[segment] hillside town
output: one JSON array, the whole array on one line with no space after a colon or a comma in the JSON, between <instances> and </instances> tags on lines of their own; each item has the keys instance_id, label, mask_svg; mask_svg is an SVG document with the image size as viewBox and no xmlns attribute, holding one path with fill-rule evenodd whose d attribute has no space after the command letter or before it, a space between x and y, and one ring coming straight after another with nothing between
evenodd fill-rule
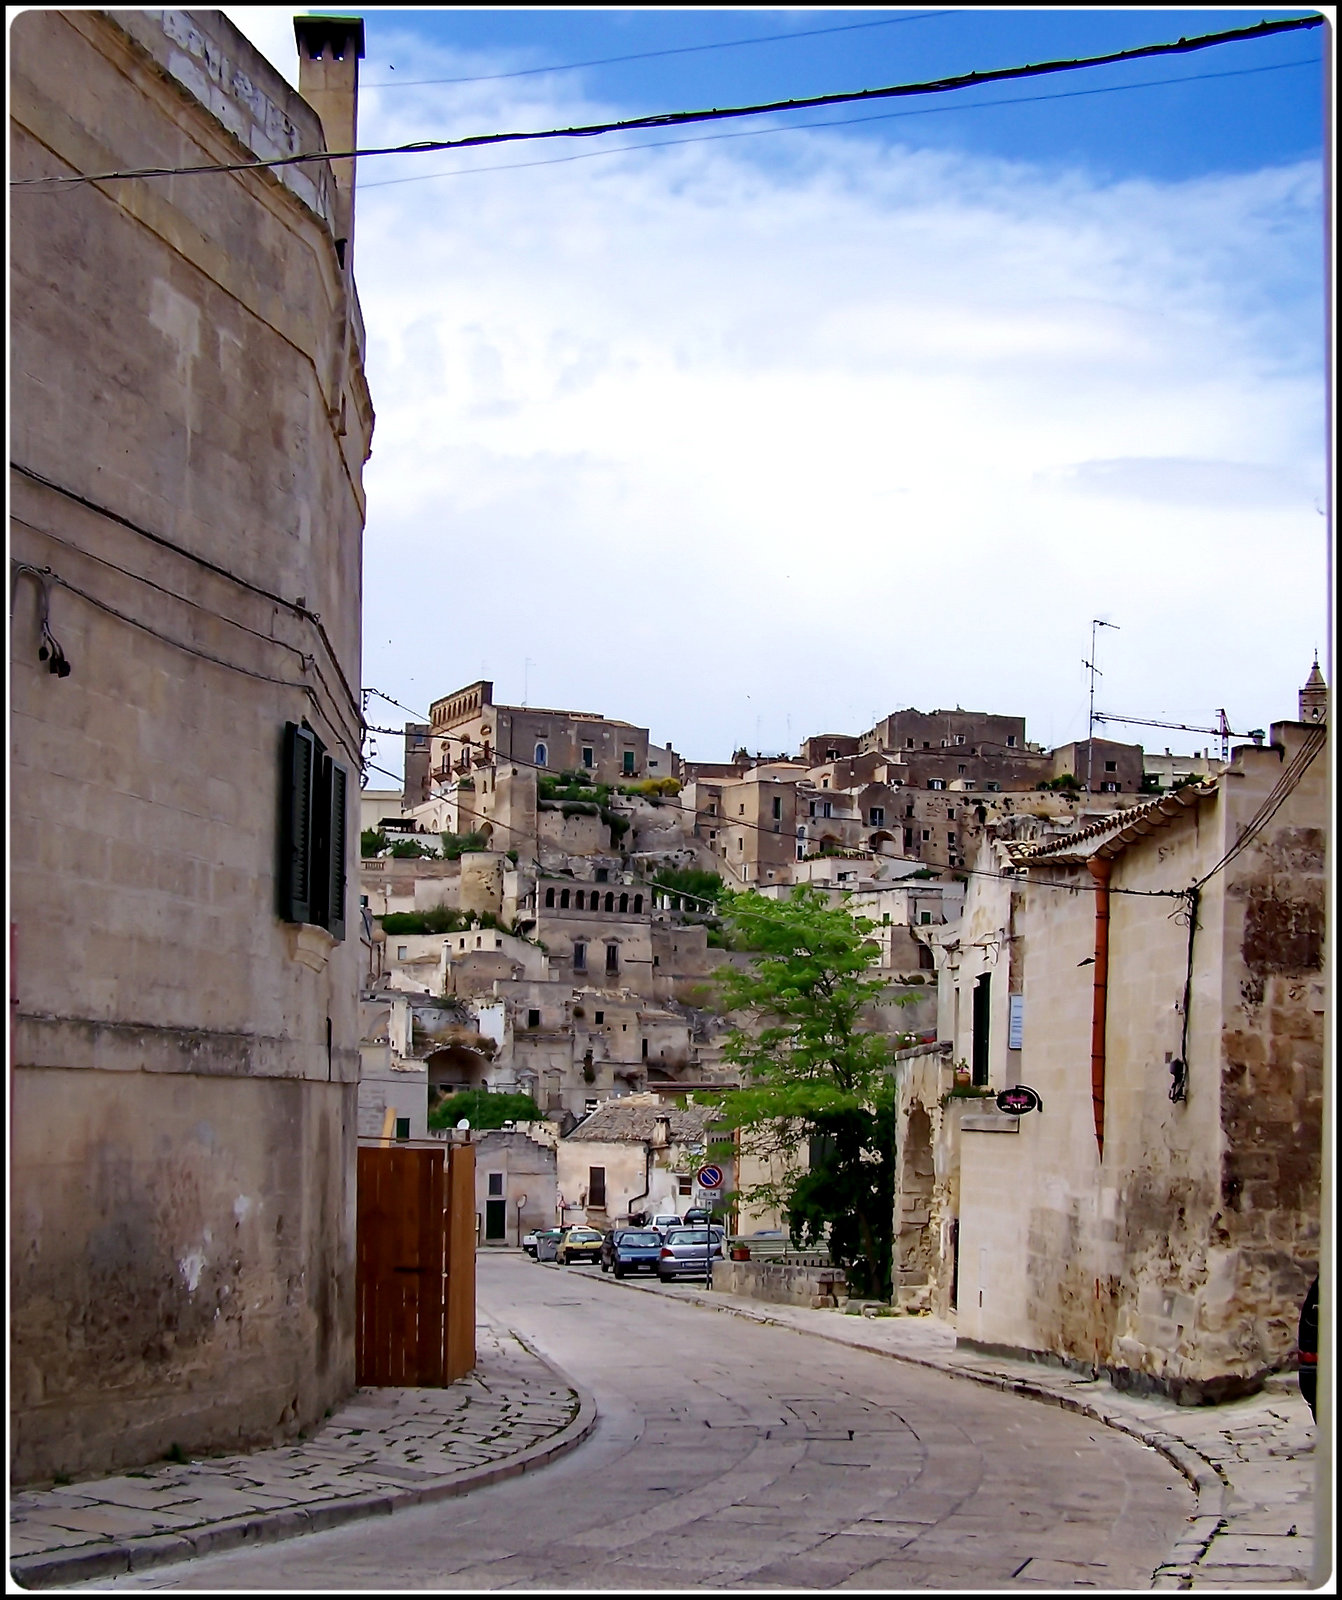
<instances>
[{"instance_id":1,"label":"hillside town","mask_svg":"<svg viewBox=\"0 0 1342 1600\"><path fill-rule=\"evenodd\" d=\"M1305 1571L1327 1182L1331 762L1326 653L1301 651L1298 694L1262 730L1192 729L1122 741L1092 703L1085 736L1046 748L1017 706L906 708L895 663L869 729L807 734L792 750L692 749L693 673L682 672L685 727L650 727L597 711L504 703L446 630L435 648L443 692L389 728L365 679L362 573L375 416L354 257L362 17L298 15L295 87L223 12L33 11L13 19L11 305L11 1577L21 1587L164 1583L141 1568L247 1558L283 1540L365 1587L586 1587L589 1561L637 1549L646 1586L880 1587L1176 1586L1240 1534L1291 1542L1280 1563L1218 1556L1223 1571ZM742 931L758 909L833 919L835 957ZM321 1542L394 1510L406 1555ZM232 1586L306 1587L310 1571L237 1566ZM572 1450L599 1464L583 1491L558 1462ZM395 740L399 775L372 760L371 736ZM631 1236L652 1282L623 1284ZM637 717L604 677L591 698ZM771 973L783 999L742 1003Z\"/></svg>"}]
</instances>

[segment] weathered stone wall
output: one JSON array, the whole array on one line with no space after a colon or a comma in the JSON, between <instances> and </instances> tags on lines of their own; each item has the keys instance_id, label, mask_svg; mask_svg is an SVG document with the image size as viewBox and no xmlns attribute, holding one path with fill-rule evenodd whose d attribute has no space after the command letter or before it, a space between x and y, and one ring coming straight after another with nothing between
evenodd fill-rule
<instances>
[{"instance_id":1,"label":"weathered stone wall","mask_svg":"<svg viewBox=\"0 0 1342 1600\"><path fill-rule=\"evenodd\" d=\"M743 1262L725 1259L714 1261L712 1267L712 1290L770 1303L820 1308L838 1305L847 1299L846 1277L843 1268L793 1265L780 1262L750 1260Z\"/></svg>"},{"instance_id":2,"label":"weathered stone wall","mask_svg":"<svg viewBox=\"0 0 1342 1600\"><path fill-rule=\"evenodd\" d=\"M141 1462L176 1444L190 1451L255 1442L311 1424L353 1384L353 1160L360 1033L356 826L349 825L347 939L280 921L276 893L283 723L306 719L357 783L362 474L371 428L354 299L325 218L291 184L255 174L227 179L16 191L11 231L13 431L11 551L20 561L52 570L51 624L73 667L62 680L39 661L37 586L19 584L11 643L13 877L11 1283L14 1477L91 1473ZM260 135L243 119L236 138L192 96L199 72L230 105L240 94L264 124L278 106L307 150L322 138L315 116L219 14L197 27L177 14L26 11L11 25L14 176L240 158Z\"/></svg>"}]
</instances>

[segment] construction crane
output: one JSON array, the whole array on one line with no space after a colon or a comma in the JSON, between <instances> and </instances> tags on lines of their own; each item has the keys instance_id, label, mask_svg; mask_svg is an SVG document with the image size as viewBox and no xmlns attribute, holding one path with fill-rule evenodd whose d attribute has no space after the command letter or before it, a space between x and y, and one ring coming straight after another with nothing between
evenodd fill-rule
<instances>
[{"instance_id":1,"label":"construction crane","mask_svg":"<svg viewBox=\"0 0 1342 1600\"><path fill-rule=\"evenodd\" d=\"M1266 736L1265 729L1250 730L1247 734L1234 733L1230 728L1225 708L1218 710L1218 726L1210 728L1149 719L1130 718L1099 712L1094 712L1094 722L1099 723L1110 722L1191 732L1208 735L1219 736L1221 741L1221 761L1229 760L1229 739L1234 738L1248 738L1261 745Z\"/></svg>"}]
</instances>

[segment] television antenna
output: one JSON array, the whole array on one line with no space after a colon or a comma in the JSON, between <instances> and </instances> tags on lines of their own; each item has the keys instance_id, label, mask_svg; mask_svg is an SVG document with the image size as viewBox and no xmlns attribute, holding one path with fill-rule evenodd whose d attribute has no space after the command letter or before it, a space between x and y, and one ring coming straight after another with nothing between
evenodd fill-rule
<instances>
[{"instance_id":1,"label":"television antenna","mask_svg":"<svg viewBox=\"0 0 1342 1600\"><path fill-rule=\"evenodd\" d=\"M1102 626L1118 630L1118 625L1097 618L1092 620L1092 634L1089 660L1083 660L1083 664L1088 670L1090 678L1087 753L1087 772L1086 793L1093 793L1093 759L1094 727L1097 719L1095 709L1095 678L1103 675L1095 664L1097 629Z\"/></svg>"}]
</instances>

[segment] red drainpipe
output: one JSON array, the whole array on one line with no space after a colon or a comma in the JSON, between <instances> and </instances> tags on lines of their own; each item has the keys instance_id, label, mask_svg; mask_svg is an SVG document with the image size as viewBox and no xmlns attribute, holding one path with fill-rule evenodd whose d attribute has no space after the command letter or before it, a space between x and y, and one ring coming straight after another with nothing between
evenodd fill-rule
<instances>
[{"instance_id":1,"label":"red drainpipe","mask_svg":"<svg viewBox=\"0 0 1342 1600\"><path fill-rule=\"evenodd\" d=\"M1109 950L1110 880L1112 861L1092 856L1087 863L1096 885L1095 897L1096 907L1091 1060L1092 1105L1098 1152L1102 1159L1104 1135L1107 997Z\"/></svg>"}]
</instances>

